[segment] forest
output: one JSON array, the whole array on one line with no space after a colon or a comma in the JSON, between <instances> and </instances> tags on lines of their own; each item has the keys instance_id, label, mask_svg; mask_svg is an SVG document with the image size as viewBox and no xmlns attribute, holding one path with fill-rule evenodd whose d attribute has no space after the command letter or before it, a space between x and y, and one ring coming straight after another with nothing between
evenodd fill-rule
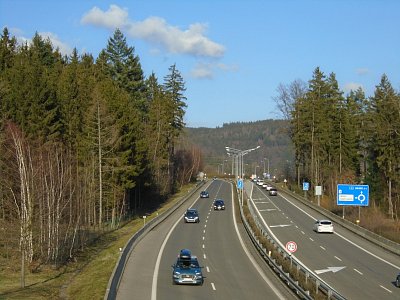
<instances>
[{"instance_id":1,"label":"forest","mask_svg":"<svg viewBox=\"0 0 400 300\"><path fill-rule=\"evenodd\" d=\"M186 107L185 82L176 65L170 66L168 73L160 83L154 72L146 79L139 58L120 30L116 29L96 59L89 53L78 54L75 48L71 56L64 56L47 40L36 34L30 43L19 44L5 27L0 38L0 239L1 265L18 258L27 269L34 271L35 266L42 264L58 266L73 258L76 252L82 250L101 234L117 228L126 222L149 210L157 207L183 185L195 179L202 165L199 149L187 142L182 134L185 124L183 120Z\"/></svg>"},{"instance_id":2,"label":"forest","mask_svg":"<svg viewBox=\"0 0 400 300\"><path fill-rule=\"evenodd\" d=\"M400 210L400 94L392 86L387 76L383 73L380 82L376 85L373 96L367 97L361 87L345 96L340 89L334 73L326 75L317 67L314 71L310 80L306 83L301 80L296 80L288 84L279 84L275 100L279 108L289 123L289 133L294 149L294 163L297 186L301 185L303 181L308 182L313 186L322 186L324 192L330 199L329 208L334 207L336 202L336 190L337 184L365 184L370 186L370 206L384 213L385 217L398 222Z\"/></svg>"}]
</instances>

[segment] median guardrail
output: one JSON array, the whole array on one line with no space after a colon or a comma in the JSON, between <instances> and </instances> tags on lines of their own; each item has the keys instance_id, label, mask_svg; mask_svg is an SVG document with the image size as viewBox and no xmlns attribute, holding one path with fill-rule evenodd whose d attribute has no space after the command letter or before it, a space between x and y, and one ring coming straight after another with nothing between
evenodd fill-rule
<instances>
[{"instance_id":1,"label":"median guardrail","mask_svg":"<svg viewBox=\"0 0 400 300\"><path fill-rule=\"evenodd\" d=\"M258 215L253 201L247 197L247 205L251 215L257 227L265 238L272 244L275 249L279 251L283 258L290 260L291 267L295 267L297 271L302 273L307 281L308 279L315 284L315 292L317 295L320 291L330 299L344 300L347 299L327 283L321 279L313 272L299 261L292 255L288 253L284 246L276 239L269 229L264 226L263 222L260 221L261 216ZM245 228L254 244L264 259L272 268L275 272L279 274L279 277L287 283L289 287L293 289L300 298L307 299L314 299L310 296L310 292L303 289L299 284L299 282L294 280L289 273L284 271L281 265L278 264L270 255L257 239L245 217L241 206L239 204L241 218Z\"/></svg>"}]
</instances>

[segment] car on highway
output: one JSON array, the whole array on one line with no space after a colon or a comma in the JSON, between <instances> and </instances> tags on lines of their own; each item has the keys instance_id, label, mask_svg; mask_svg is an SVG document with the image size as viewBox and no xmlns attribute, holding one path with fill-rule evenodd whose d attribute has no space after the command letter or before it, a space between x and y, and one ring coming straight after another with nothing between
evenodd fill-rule
<instances>
[{"instance_id":1,"label":"car on highway","mask_svg":"<svg viewBox=\"0 0 400 300\"><path fill-rule=\"evenodd\" d=\"M182 249L179 254L176 261L172 266L173 270L172 275L172 284L187 284L202 285L204 281L202 272L202 268L199 264L197 257L191 254L191 251L188 249Z\"/></svg>"},{"instance_id":2,"label":"car on highway","mask_svg":"<svg viewBox=\"0 0 400 300\"><path fill-rule=\"evenodd\" d=\"M199 215L197 210L192 208L189 209L188 208L184 215L184 222L187 223L199 223L200 221Z\"/></svg>"},{"instance_id":3,"label":"car on highway","mask_svg":"<svg viewBox=\"0 0 400 300\"><path fill-rule=\"evenodd\" d=\"M332 221L328 220L317 220L314 224L314 228L312 229L318 233L325 233L323 232L329 233L333 233L334 231L334 229Z\"/></svg>"},{"instance_id":4,"label":"car on highway","mask_svg":"<svg viewBox=\"0 0 400 300\"><path fill-rule=\"evenodd\" d=\"M269 191L274 187L269 184L267 184L265 188L268 192Z\"/></svg>"},{"instance_id":5,"label":"car on highway","mask_svg":"<svg viewBox=\"0 0 400 300\"><path fill-rule=\"evenodd\" d=\"M269 190L269 195L272 196L277 196L277 189L276 188L272 188L270 189Z\"/></svg>"},{"instance_id":6,"label":"car on highway","mask_svg":"<svg viewBox=\"0 0 400 300\"><path fill-rule=\"evenodd\" d=\"M400 273L399 273L396 278L395 283L396 287L400 288Z\"/></svg>"},{"instance_id":7,"label":"car on highway","mask_svg":"<svg viewBox=\"0 0 400 300\"><path fill-rule=\"evenodd\" d=\"M221 199L216 199L214 202L213 206L214 210L225 210L225 205L223 200Z\"/></svg>"},{"instance_id":8,"label":"car on highway","mask_svg":"<svg viewBox=\"0 0 400 300\"><path fill-rule=\"evenodd\" d=\"M209 198L209 193L206 191L201 191L200 194L200 198Z\"/></svg>"}]
</instances>

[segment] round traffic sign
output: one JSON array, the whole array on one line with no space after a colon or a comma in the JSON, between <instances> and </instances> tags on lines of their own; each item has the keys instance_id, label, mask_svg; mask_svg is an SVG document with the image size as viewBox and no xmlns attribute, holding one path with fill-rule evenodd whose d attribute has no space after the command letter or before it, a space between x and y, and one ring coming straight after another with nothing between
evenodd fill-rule
<instances>
[{"instance_id":1,"label":"round traffic sign","mask_svg":"<svg viewBox=\"0 0 400 300\"><path fill-rule=\"evenodd\" d=\"M286 250L291 253L292 253L296 252L297 248L297 244L293 241L290 241L286 243Z\"/></svg>"}]
</instances>

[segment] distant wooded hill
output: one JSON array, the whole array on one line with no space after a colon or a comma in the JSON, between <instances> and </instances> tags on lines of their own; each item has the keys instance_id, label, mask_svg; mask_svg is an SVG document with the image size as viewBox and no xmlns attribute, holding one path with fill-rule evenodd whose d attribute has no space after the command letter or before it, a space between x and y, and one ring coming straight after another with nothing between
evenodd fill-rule
<instances>
[{"instance_id":1,"label":"distant wooded hill","mask_svg":"<svg viewBox=\"0 0 400 300\"><path fill-rule=\"evenodd\" d=\"M292 142L288 134L288 121L284 120L269 120L250 122L240 122L225 124L221 127L213 128L187 128L187 136L189 140L200 148L203 154L204 170L210 175L227 173L228 174L232 172L232 159L228 157L225 148L227 146L242 150L256 148L259 144L260 148L244 156L245 170L246 175L251 175L256 171L258 176L264 172L268 172L268 164L269 166L270 174L282 177L287 176L294 171L294 154Z\"/></svg>"}]
</instances>

